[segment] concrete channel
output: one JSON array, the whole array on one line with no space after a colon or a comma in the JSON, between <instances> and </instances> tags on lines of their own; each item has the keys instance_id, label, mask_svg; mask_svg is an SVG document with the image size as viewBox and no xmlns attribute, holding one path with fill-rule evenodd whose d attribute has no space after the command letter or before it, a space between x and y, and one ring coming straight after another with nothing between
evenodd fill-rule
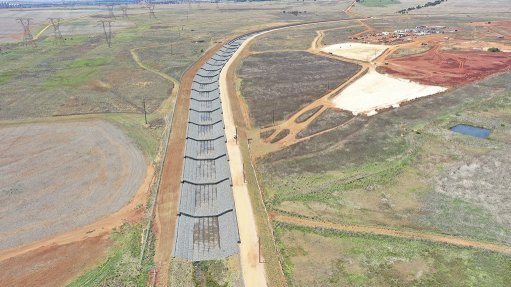
<instances>
[{"instance_id":1,"label":"concrete channel","mask_svg":"<svg viewBox=\"0 0 511 287\"><path fill-rule=\"evenodd\" d=\"M173 256L193 261L198 261L220 259L239 253L239 247L240 239L232 190L232 184L226 145L226 137L219 88L219 76L222 69L227 62L245 40L255 33L251 33L234 39L226 44L212 57L204 64L194 77L191 92L183 170L181 181L179 207Z\"/></svg>"}]
</instances>

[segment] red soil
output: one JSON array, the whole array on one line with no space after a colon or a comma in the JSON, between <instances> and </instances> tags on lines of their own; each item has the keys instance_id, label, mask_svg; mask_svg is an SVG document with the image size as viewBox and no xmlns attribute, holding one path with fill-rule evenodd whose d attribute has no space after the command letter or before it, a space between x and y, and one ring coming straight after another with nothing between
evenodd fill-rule
<instances>
[{"instance_id":1,"label":"red soil","mask_svg":"<svg viewBox=\"0 0 511 287\"><path fill-rule=\"evenodd\" d=\"M392 74L421 83L425 84L445 86L456 86L482 79L492 74L505 71L511 70L511 53L507 53L499 52L495 53L480 51L458 52L441 51L436 47L422 54L387 60L387 65L378 68L382 72Z\"/></svg>"},{"instance_id":2,"label":"red soil","mask_svg":"<svg viewBox=\"0 0 511 287\"><path fill-rule=\"evenodd\" d=\"M49 286L65 286L72 279L92 266L100 263L104 258L111 243L108 239L108 234L103 234L98 236L62 245L53 245L43 246L30 252L1 261L0 262L0 286L37 286L42 287Z\"/></svg>"}]
</instances>

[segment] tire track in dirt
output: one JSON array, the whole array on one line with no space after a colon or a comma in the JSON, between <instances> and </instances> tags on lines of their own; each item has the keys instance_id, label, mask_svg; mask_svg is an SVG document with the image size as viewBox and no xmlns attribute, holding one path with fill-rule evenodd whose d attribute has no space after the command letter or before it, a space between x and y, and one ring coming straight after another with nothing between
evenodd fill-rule
<instances>
[{"instance_id":1,"label":"tire track in dirt","mask_svg":"<svg viewBox=\"0 0 511 287\"><path fill-rule=\"evenodd\" d=\"M274 126L267 129L275 129L275 132L264 141L269 144L281 131L288 129L289 133L288 135L276 143L282 147L288 146L294 144L335 129L336 127L330 129L304 138L297 138L298 133L305 129L325 111L329 108L335 107L330 99L341 92L345 88L365 74L370 69L370 64L365 62L355 60L324 53L320 51L323 46L322 41L325 35L325 31L346 29L356 27L365 26L366 30L360 33L366 33L372 31L372 28L359 19L360 25L356 25L344 27L321 30L316 31L317 35L312 42L311 47L308 52L313 54L359 65L361 66L361 70L354 75L339 86L301 109L295 113L285 121L276 127ZM318 107L321 106L320 110L306 120L300 123L296 123L296 119L305 112Z\"/></svg>"},{"instance_id":2,"label":"tire track in dirt","mask_svg":"<svg viewBox=\"0 0 511 287\"><path fill-rule=\"evenodd\" d=\"M282 123L276 126L268 127L262 131L276 129L272 134L264 140L264 144L276 145L280 148L292 145L333 130L339 127L339 126L314 134L304 138L297 138L296 135L303 130L324 112L329 108L336 106L330 100L337 95L344 89L367 73L371 69L376 69L376 67L385 63L386 59L397 50L404 47L416 47L421 45L424 40L433 40L439 37L438 35L430 35L408 43L404 43L390 46L384 52L371 62L366 62L325 53L321 51L323 38L325 37L325 31L338 30L362 26L366 28L364 31L351 35L355 37L374 31L374 29L362 19L356 19L360 24L346 27L326 29L316 31L317 35L311 44L311 47L307 51L313 54L359 65L362 67L361 70L335 89L308 105L298 111ZM295 121L300 115L309 110L319 107L323 104L323 107L311 117L302 123L296 123ZM282 130L289 130L289 134L278 142L272 144L271 142ZM460 69L463 69L463 63L460 63Z\"/></svg>"},{"instance_id":3,"label":"tire track in dirt","mask_svg":"<svg viewBox=\"0 0 511 287\"><path fill-rule=\"evenodd\" d=\"M143 63L136 51L148 47L140 47L138 48L134 48L130 50L131 55L136 64L143 69L153 73L173 83L173 87L169 98L163 101L158 109L161 113L169 112L169 108L170 104L168 103L174 99L175 97L176 99L180 84L178 80L173 77L158 70L150 67Z\"/></svg>"},{"instance_id":4,"label":"tire track in dirt","mask_svg":"<svg viewBox=\"0 0 511 287\"><path fill-rule=\"evenodd\" d=\"M444 243L457 246L469 248L476 248L506 254L511 254L511 246L501 244L470 240L465 239L452 236L445 236L436 234L410 231L405 231L386 228L365 226L341 224L335 223L317 221L280 214L281 213L270 212L270 216L272 220L285 223L315 228L322 228L351 233L356 233L387 236L413 240L423 240L433 242Z\"/></svg>"}]
</instances>

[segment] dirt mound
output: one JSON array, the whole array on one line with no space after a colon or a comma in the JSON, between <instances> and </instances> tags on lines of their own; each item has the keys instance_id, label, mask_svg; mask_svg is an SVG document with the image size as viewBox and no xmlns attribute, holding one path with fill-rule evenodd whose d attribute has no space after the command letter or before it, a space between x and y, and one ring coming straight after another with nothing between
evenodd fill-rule
<instances>
[{"instance_id":1,"label":"dirt mound","mask_svg":"<svg viewBox=\"0 0 511 287\"><path fill-rule=\"evenodd\" d=\"M107 121L91 121L56 123L44 123L9 126L0 128L0 199L3 204L0 207L0 250L17 246L56 235L93 222L120 209L128 203L143 182L147 167L142 154L123 132Z\"/></svg>"},{"instance_id":2,"label":"dirt mound","mask_svg":"<svg viewBox=\"0 0 511 287\"><path fill-rule=\"evenodd\" d=\"M496 53L479 51L471 52L463 52L441 51L436 47L425 53L418 55L388 60L387 65L379 67L379 71L386 73L392 74L424 84L432 85L451 86L456 86L482 79L492 74L505 71L511 70L511 53L496 52Z\"/></svg>"}]
</instances>

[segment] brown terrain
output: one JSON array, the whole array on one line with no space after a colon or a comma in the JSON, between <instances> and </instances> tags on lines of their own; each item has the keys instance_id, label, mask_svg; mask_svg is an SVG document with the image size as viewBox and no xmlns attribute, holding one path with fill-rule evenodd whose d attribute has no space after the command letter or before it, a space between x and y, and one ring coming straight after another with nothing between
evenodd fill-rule
<instances>
[{"instance_id":1,"label":"brown terrain","mask_svg":"<svg viewBox=\"0 0 511 287\"><path fill-rule=\"evenodd\" d=\"M511 53L498 52L470 51L466 52L442 51L439 47L435 47L424 53L417 55L388 60L386 65L380 67L380 71L415 81L424 84L446 86L458 86L482 79L492 74L511 70Z\"/></svg>"},{"instance_id":2,"label":"brown terrain","mask_svg":"<svg viewBox=\"0 0 511 287\"><path fill-rule=\"evenodd\" d=\"M12 222L23 224L25 216L30 215L32 222L37 219L37 225L29 225L21 232L4 228L3 244L11 247L0 251L1 283L9 282L4 286L49 286L64 285L86 269L102 261L111 243L108 238L111 230L127 222L139 221L143 215L143 206L146 202L153 174L153 167L146 168L146 164L142 157L137 161L139 152L127 138L114 126L103 121L77 120L73 122L14 126L2 128L1 132L12 136L2 136L6 156L2 157L3 179L18 183L13 187L1 186L3 202L11 202L2 207L2 224ZM55 190L66 191L65 195L55 198L50 195L46 198L40 196L41 190L51 190L52 185ZM18 179L17 168L30 171L35 168L39 171ZM118 192L97 192L99 182ZM32 161L15 160L28 152L32 153ZM83 160L79 164L69 159L81 152ZM87 176L83 176L73 179L82 170L88 170ZM83 218L75 210L80 210L89 218ZM41 212L41 208L47 208L50 212ZM37 182L42 188L34 189ZM4 141L15 141L16 145L8 143ZM57 143L58 148L51 148Z\"/></svg>"},{"instance_id":3,"label":"brown terrain","mask_svg":"<svg viewBox=\"0 0 511 287\"><path fill-rule=\"evenodd\" d=\"M71 280L78 274L82 272L91 266L99 264L106 254L107 249L112 245L108 238L108 234L104 233L102 235L88 238L67 244L43 246L30 252L1 261L0 262L0 280L3 286L53 286L64 285Z\"/></svg>"},{"instance_id":4,"label":"brown terrain","mask_svg":"<svg viewBox=\"0 0 511 287\"><path fill-rule=\"evenodd\" d=\"M143 182L146 171L146 164L142 154L121 130L106 121L84 121L78 122L21 125L0 128L0 143L2 156L0 160L0 200L3 204L0 208L0 249L6 249L50 237L91 223L120 209L128 203Z\"/></svg>"}]
</instances>

